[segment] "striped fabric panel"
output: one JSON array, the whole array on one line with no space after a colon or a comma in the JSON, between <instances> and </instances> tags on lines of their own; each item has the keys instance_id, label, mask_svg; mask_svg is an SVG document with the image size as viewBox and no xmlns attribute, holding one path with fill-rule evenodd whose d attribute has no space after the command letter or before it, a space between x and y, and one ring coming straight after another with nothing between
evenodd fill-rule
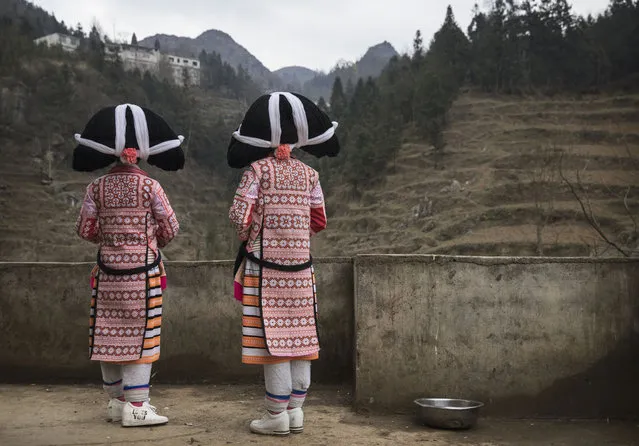
<instances>
[{"instance_id":1,"label":"striped fabric panel","mask_svg":"<svg viewBox=\"0 0 639 446\"><path fill-rule=\"evenodd\" d=\"M92 297L90 303L90 307L89 330L89 356L91 356L94 342L94 337L95 319L97 299L96 300L97 295L96 280L92 289Z\"/></svg>"},{"instance_id":2,"label":"striped fabric panel","mask_svg":"<svg viewBox=\"0 0 639 446\"><path fill-rule=\"evenodd\" d=\"M161 277L160 279L161 272L159 266L150 272L147 308L147 322L144 336L143 349L142 354L140 359L133 363L147 363L156 361L160 355L160 347L162 315L162 300Z\"/></svg>"}]
</instances>

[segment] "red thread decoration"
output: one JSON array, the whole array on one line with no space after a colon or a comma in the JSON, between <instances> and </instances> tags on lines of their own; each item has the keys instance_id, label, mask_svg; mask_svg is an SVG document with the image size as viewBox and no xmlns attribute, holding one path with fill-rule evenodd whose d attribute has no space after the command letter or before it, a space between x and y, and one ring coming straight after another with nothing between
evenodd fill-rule
<instances>
[{"instance_id":1,"label":"red thread decoration","mask_svg":"<svg viewBox=\"0 0 639 446\"><path fill-rule=\"evenodd\" d=\"M137 150L134 148L125 148L122 152L121 156L120 157L121 161L126 164L136 164L138 159Z\"/></svg>"},{"instance_id":2,"label":"red thread decoration","mask_svg":"<svg viewBox=\"0 0 639 446\"><path fill-rule=\"evenodd\" d=\"M283 160L290 159L291 155L292 147L288 144L283 144L278 146L278 147L275 151L275 157L279 160Z\"/></svg>"}]
</instances>

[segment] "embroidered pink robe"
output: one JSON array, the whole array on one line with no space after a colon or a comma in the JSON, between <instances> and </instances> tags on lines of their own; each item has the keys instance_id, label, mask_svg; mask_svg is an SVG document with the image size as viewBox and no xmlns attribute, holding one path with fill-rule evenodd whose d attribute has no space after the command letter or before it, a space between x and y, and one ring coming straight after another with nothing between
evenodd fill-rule
<instances>
[{"instance_id":1,"label":"embroidered pink robe","mask_svg":"<svg viewBox=\"0 0 639 446\"><path fill-rule=\"evenodd\" d=\"M76 225L79 236L100 246L100 258L105 267L120 270L128 270L152 264L159 254L158 247L164 247L174 238L179 229L179 224L161 185L136 166L120 165L88 186L82 208ZM108 274L96 267L94 271L94 280L90 322L90 359L99 361L132 363L148 363L156 361L160 354L160 339L162 308L162 287L163 265L161 264L146 272L123 275Z\"/></svg>"},{"instance_id":2,"label":"embroidered pink robe","mask_svg":"<svg viewBox=\"0 0 639 446\"><path fill-rule=\"evenodd\" d=\"M296 159L278 160L274 156L252 163L250 170L244 173L229 214L231 220L236 226L240 239L247 242L247 250L258 258L281 265L300 265L310 260L310 236L326 228L326 219L323 195L317 172ZM312 267L296 272L283 271L259 266L246 258L242 266L243 338L243 363L262 364L280 362L292 359L317 359L320 347L317 329L317 308L314 272Z\"/></svg>"}]
</instances>

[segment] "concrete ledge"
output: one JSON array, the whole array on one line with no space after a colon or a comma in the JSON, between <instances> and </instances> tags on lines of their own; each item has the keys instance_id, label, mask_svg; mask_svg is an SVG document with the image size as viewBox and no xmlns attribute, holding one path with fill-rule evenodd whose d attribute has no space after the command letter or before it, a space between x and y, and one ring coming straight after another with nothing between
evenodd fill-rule
<instances>
[{"instance_id":1,"label":"concrete ledge","mask_svg":"<svg viewBox=\"0 0 639 446\"><path fill-rule=\"evenodd\" d=\"M390 263L436 263L440 264L455 263L467 263L479 265L501 265L524 264L623 264L629 263L632 264L639 262L639 258L604 258L582 257L549 257L503 256L465 256L433 255L417 254L413 255L395 254L387 254L381 255L368 254L364 255L360 255L356 257L357 263L363 265L367 264Z\"/></svg>"}]
</instances>

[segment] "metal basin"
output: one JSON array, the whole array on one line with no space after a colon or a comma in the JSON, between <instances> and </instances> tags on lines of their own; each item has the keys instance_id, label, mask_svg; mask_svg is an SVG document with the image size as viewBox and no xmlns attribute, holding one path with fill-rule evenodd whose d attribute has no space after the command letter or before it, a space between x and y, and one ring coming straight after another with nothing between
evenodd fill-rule
<instances>
[{"instance_id":1,"label":"metal basin","mask_svg":"<svg viewBox=\"0 0 639 446\"><path fill-rule=\"evenodd\" d=\"M446 429L467 429L471 428L476 424L480 409L484 404L480 402L460 399L430 398L422 398L414 401L418 408L418 417L421 422L431 427Z\"/></svg>"}]
</instances>

